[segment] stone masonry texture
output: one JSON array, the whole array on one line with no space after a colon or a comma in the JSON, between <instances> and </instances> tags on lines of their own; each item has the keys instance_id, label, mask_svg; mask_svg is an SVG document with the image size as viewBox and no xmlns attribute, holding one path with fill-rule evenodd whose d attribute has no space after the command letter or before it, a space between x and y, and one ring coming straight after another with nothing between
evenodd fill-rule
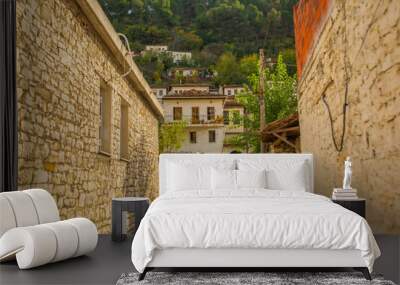
<instances>
[{"instance_id":1,"label":"stone masonry texture","mask_svg":"<svg viewBox=\"0 0 400 285\"><path fill-rule=\"evenodd\" d=\"M129 81L118 76L124 72L124 67L120 66L74 0L17 0L17 76L19 155L19 189L40 188L48 190L55 199L63 219L79 216L87 217L95 222L100 233L110 233L111 201L112 197L130 196L146 196L153 200L158 194L158 119L145 100L136 91L136 87ZM100 98L100 80L107 81L113 89L112 98L112 152L110 157L99 154ZM129 161L120 160L120 106L122 97L129 105Z\"/></svg>"},{"instance_id":2,"label":"stone masonry texture","mask_svg":"<svg viewBox=\"0 0 400 285\"><path fill-rule=\"evenodd\" d=\"M331 195L333 187L341 187L343 176L343 166L346 156L351 156L353 160L353 177L352 186L358 190L359 196L367 199L367 219L375 233L400 234L400 228L400 14L400 0L364 0L337 0L332 2L332 8L304 67L298 89L302 152L315 154L316 192L327 196ZM342 109L345 91L345 51L347 51L349 76L348 93L348 112L343 151L339 153L335 150L331 137L330 124L327 111L320 97L325 94L333 114L335 138L339 141L342 128ZM344 37L347 33L347 44Z\"/></svg>"}]
</instances>

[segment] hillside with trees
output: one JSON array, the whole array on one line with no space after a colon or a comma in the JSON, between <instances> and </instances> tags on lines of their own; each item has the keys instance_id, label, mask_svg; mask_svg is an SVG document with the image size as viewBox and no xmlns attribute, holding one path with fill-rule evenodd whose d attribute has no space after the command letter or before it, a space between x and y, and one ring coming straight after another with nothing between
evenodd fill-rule
<instances>
[{"instance_id":1,"label":"hillside with trees","mask_svg":"<svg viewBox=\"0 0 400 285\"><path fill-rule=\"evenodd\" d=\"M287 65L291 75L295 74L295 64L292 7L298 0L147 0L99 0L117 31L126 35L130 43L131 48L138 54L144 49L145 45L158 44L168 45L170 50L181 51L190 51L194 54L192 60L178 64L182 66L192 66L205 67L217 72L218 76L215 79L215 84L242 83L247 83L249 72L256 63L258 49L264 47L267 57L277 58L278 54L282 54L283 60ZM166 80L166 71L171 67L176 66L168 56L148 54L144 56L137 56L135 60L142 70L147 80L151 83L160 83Z\"/></svg>"}]
</instances>

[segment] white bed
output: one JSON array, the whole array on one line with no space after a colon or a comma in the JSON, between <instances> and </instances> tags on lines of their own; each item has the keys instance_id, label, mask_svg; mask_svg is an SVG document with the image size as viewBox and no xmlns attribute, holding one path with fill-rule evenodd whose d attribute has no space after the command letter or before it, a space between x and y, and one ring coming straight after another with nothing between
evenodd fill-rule
<instances>
[{"instance_id":1,"label":"white bed","mask_svg":"<svg viewBox=\"0 0 400 285\"><path fill-rule=\"evenodd\" d=\"M334 267L352 267L364 269L363 273L368 279L374 260L381 254L366 220L334 203L327 198L313 193L313 159L311 154L162 154L160 158L160 197L154 201L140 225L132 245L132 262L143 278L148 269L156 267ZM275 176L267 176L276 189L270 190L257 187L234 189L227 185L221 189L205 189L197 185L194 189L186 189L190 179L201 181L207 180L206 176L192 177L186 173L185 168L208 166L225 171L239 169L251 179L245 183L252 184L259 172L258 168L268 167ZM302 164L302 171L294 172L293 167ZM294 190L279 190L278 187L290 187ZM184 168L176 168L176 165L183 165ZM239 175L235 181L239 184ZM298 184L292 185L293 180ZM176 185L176 189L170 185Z\"/></svg>"}]
</instances>

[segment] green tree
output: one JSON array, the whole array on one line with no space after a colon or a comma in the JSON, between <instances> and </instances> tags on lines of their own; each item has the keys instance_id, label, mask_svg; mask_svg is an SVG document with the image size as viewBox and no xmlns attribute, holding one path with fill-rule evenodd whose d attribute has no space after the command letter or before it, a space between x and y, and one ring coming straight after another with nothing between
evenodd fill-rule
<instances>
[{"instance_id":1,"label":"green tree","mask_svg":"<svg viewBox=\"0 0 400 285\"><path fill-rule=\"evenodd\" d=\"M198 50L202 47L203 43L203 40L196 34L192 31L185 31L182 29L175 29L174 33L173 34L173 40L170 45L170 49L180 51L191 51Z\"/></svg>"},{"instance_id":2,"label":"green tree","mask_svg":"<svg viewBox=\"0 0 400 285\"><path fill-rule=\"evenodd\" d=\"M215 71L218 73L215 79L215 83L219 85L230 84L237 84L244 83L245 79L239 68L239 64L235 56L230 52L226 52L220 56L215 67Z\"/></svg>"},{"instance_id":3,"label":"green tree","mask_svg":"<svg viewBox=\"0 0 400 285\"><path fill-rule=\"evenodd\" d=\"M147 80L151 83L160 83L163 81L167 80L167 70L174 66L173 60L171 56L166 53L161 53L147 52L142 56L135 58L136 63L137 63L144 75Z\"/></svg>"},{"instance_id":4,"label":"green tree","mask_svg":"<svg viewBox=\"0 0 400 285\"><path fill-rule=\"evenodd\" d=\"M187 123L184 121L175 122L165 123L160 125L159 134L159 149L160 153L168 153L176 151L180 149L184 140L186 135L186 131Z\"/></svg>"},{"instance_id":5,"label":"green tree","mask_svg":"<svg viewBox=\"0 0 400 285\"><path fill-rule=\"evenodd\" d=\"M265 119L267 123L289 116L297 110L296 83L296 79L288 74L286 65L283 61L283 56L279 54L276 66L272 70L266 69L266 76L267 81L265 95L265 105L266 115ZM244 106L247 114L242 117L245 129L245 132L232 138L230 143L237 145L251 152L260 152L259 118L259 110L258 89L259 75L256 70L249 78L249 84L246 91L236 96L236 100Z\"/></svg>"},{"instance_id":6,"label":"green tree","mask_svg":"<svg viewBox=\"0 0 400 285\"><path fill-rule=\"evenodd\" d=\"M257 72L258 66L258 56L255 54L251 54L240 59L239 64L239 69L241 73L243 78L245 78L245 83L249 84L250 83L248 80L251 75Z\"/></svg>"},{"instance_id":7,"label":"green tree","mask_svg":"<svg viewBox=\"0 0 400 285\"><path fill-rule=\"evenodd\" d=\"M294 50L293 15L293 5L299 0L173 0L99 0L116 30L126 35L133 50L137 52L142 51L147 44L166 44L172 49L193 51L193 60L190 64L207 68L214 67L223 53L230 52L237 57L238 63L241 58L257 52L259 48L264 48L268 57L276 57L279 51L284 51L284 62L288 64L290 76L294 74L296 70L292 54L286 50ZM154 82L153 76L160 78L160 72L142 70L146 79ZM244 78L233 81L247 82L245 73ZM165 64L162 74L166 72L167 68Z\"/></svg>"}]
</instances>

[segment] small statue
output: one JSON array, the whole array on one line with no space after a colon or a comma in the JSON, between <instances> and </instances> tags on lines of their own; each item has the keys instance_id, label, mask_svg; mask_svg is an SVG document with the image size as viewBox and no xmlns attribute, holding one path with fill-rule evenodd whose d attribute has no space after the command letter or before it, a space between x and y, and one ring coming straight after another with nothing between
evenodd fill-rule
<instances>
[{"instance_id":1,"label":"small statue","mask_svg":"<svg viewBox=\"0 0 400 285\"><path fill-rule=\"evenodd\" d=\"M343 188L344 190L348 190L352 189L351 185L352 167L351 157L347 157L345 163L344 171Z\"/></svg>"}]
</instances>

